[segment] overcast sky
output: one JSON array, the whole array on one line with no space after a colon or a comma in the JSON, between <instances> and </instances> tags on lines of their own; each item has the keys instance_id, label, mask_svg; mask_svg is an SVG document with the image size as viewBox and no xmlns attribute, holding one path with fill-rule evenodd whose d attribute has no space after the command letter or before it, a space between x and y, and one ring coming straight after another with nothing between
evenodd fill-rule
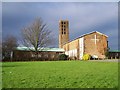
<instances>
[{"instance_id":1,"label":"overcast sky","mask_svg":"<svg viewBox=\"0 0 120 90\"><path fill-rule=\"evenodd\" d=\"M49 2L51 3L45 2L21 2L3 2L2 5L2 27L3 37L5 37L8 35L13 35L17 37L18 38L20 38L21 35L20 35L22 28L23 28L30 24L34 21L36 17L41 17L46 24L47 22L47 24L53 35L56 39L56 43L54 46L54 47L58 47L58 29L59 20L69 20L69 24L70 40L74 39L84 34L94 31L98 31L107 35L108 36L109 46L111 49L112 50L118 49L118 3L116 2L83 2L78 2L74 3L70 2L55 2L57 3Z\"/></svg>"}]
</instances>

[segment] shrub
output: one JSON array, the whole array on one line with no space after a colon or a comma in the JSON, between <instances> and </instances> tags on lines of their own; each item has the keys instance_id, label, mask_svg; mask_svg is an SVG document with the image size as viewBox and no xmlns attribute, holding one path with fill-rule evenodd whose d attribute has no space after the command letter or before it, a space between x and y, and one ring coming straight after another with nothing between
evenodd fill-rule
<instances>
[{"instance_id":1,"label":"shrub","mask_svg":"<svg viewBox=\"0 0 120 90\"><path fill-rule=\"evenodd\" d=\"M84 54L83 56L83 60L87 61L88 60L92 57L88 54Z\"/></svg>"},{"instance_id":2,"label":"shrub","mask_svg":"<svg viewBox=\"0 0 120 90\"><path fill-rule=\"evenodd\" d=\"M58 57L59 60L67 60L68 58L69 57L65 54L60 54Z\"/></svg>"},{"instance_id":3,"label":"shrub","mask_svg":"<svg viewBox=\"0 0 120 90\"><path fill-rule=\"evenodd\" d=\"M105 54L106 58L110 57L109 56L109 51L106 51Z\"/></svg>"}]
</instances>

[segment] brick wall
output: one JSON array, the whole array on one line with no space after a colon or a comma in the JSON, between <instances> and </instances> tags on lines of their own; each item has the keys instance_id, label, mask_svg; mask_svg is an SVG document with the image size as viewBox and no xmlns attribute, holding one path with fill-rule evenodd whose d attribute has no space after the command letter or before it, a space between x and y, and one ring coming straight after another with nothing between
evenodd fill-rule
<instances>
[{"instance_id":1,"label":"brick wall","mask_svg":"<svg viewBox=\"0 0 120 90\"><path fill-rule=\"evenodd\" d=\"M105 52L107 48L107 37L98 33L91 33L93 34L89 34L85 36L84 37L84 45L85 43L84 49L84 53L86 53L92 55L96 55L100 58L104 58L105 56ZM95 36L96 34L96 39L97 37L98 41L97 40L95 45L95 42L93 39L95 39Z\"/></svg>"},{"instance_id":2,"label":"brick wall","mask_svg":"<svg viewBox=\"0 0 120 90\"><path fill-rule=\"evenodd\" d=\"M36 55L35 52L30 51L26 51L14 50L13 55L13 61L25 61L36 60L35 55ZM43 61L46 60L58 60L59 53L60 54L64 53L63 52L59 52L45 51L41 51L43 52L38 52L38 56L37 60Z\"/></svg>"},{"instance_id":3,"label":"brick wall","mask_svg":"<svg viewBox=\"0 0 120 90\"><path fill-rule=\"evenodd\" d=\"M84 44L83 42L84 46L84 50L83 53L85 54L89 54L93 56L94 55L98 56L98 58L105 58L105 53L108 45L107 44L107 37L105 35L95 32L93 33L92 33L84 35ZM80 54L80 50L79 52L80 48L79 44L81 44L79 42L80 38L79 38L77 39L76 39L62 46L64 47L62 47L65 51L69 51L77 49L77 59L79 59ZM96 36L96 40L97 38L96 45L94 40L95 38L95 34Z\"/></svg>"}]
</instances>

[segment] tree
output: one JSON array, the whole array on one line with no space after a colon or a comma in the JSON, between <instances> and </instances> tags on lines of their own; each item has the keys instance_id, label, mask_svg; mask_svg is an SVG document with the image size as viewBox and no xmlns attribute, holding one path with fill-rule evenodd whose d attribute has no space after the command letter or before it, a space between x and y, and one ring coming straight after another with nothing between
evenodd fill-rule
<instances>
[{"instance_id":1,"label":"tree","mask_svg":"<svg viewBox=\"0 0 120 90\"><path fill-rule=\"evenodd\" d=\"M109 52L110 48L109 47L105 50L105 55L107 59L109 56Z\"/></svg>"},{"instance_id":2,"label":"tree","mask_svg":"<svg viewBox=\"0 0 120 90\"><path fill-rule=\"evenodd\" d=\"M28 26L22 30L22 34L23 40L22 38L23 45L29 48L29 50L33 51L33 49L36 53L37 55L38 53L37 52L40 50L41 50L45 47L46 47L51 44L52 40L53 41L51 36L49 35L51 35L51 31L49 30L48 29L46 24L44 24L41 18L36 19L30 26ZM31 48L32 47L34 48Z\"/></svg>"},{"instance_id":3,"label":"tree","mask_svg":"<svg viewBox=\"0 0 120 90\"><path fill-rule=\"evenodd\" d=\"M68 58L69 57L65 54L60 54L58 57L59 60L67 60Z\"/></svg>"},{"instance_id":4,"label":"tree","mask_svg":"<svg viewBox=\"0 0 120 90\"><path fill-rule=\"evenodd\" d=\"M8 36L4 38L2 42L2 53L3 59L10 59L12 51L18 46L16 37L12 36Z\"/></svg>"}]
</instances>

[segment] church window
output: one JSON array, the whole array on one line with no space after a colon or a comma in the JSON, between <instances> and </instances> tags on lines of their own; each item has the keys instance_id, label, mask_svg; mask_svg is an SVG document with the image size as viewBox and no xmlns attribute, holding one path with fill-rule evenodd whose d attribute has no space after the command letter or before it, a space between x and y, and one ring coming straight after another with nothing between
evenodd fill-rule
<instances>
[{"instance_id":1,"label":"church window","mask_svg":"<svg viewBox=\"0 0 120 90\"><path fill-rule=\"evenodd\" d=\"M39 54L38 57L41 57L41 54Z\"/></svg>"},{"instance_id":2,"label":"church window","mask_svg":"<svg viewBox=\"0 0 120 90\"><path fill-rule=\"evenodd\" d=\"M63 33L63 27L62 29L62 35Z\"/></svg>"},{"instance_id":3,"label":"church window","mask_svg":"<svg viewBox=\"0 0 120 90\"><path fill-rule=\"evenodd\" d=\"M56 57L54 56L56 55L52 55L52 58Z\"/></svg>"},{"instance_id":4,"label":"church window","mask_svg":"<svg viewBox=\"0 0 120 90\"><path fill-rule=\"evenodd\" d=\"M64 33L65 34L66 34L65 30Z\"/></svg>"},{"instance_id":5,"label":"church window","mask_svg":"<svg viewBox=\"0 0 120 90\"><path fill-rule=\"evenodd\" d=\"M45 57L48 57L47 53L46 55L45 53Z\"/></svg>"},{"instance_id":6,"label":"church window","mask_svg":"<svg viewBox=\"0 0 120 90\"><path fill-rule=\"evenodd\" d=\"M64 34L66 34L66 30L64 28Z\"/></svg>"},{"instance_id":7,"label":"church window","mask_svg":"<svg viewBox=\"0 0 120 90\"><path fill-rule=\"evenodd\" d=\"M35 57L35 54L30 55L33 57Z\"/></svg>"},{"instance_id":8,"label":"church window","mask_svg":"<svg viewBox=\"0 0 120 90\"><path fill-rule=\"evenodd\" d=\"M64 24L66 24L65 21Z\"/></svg>"}]
</instances>

